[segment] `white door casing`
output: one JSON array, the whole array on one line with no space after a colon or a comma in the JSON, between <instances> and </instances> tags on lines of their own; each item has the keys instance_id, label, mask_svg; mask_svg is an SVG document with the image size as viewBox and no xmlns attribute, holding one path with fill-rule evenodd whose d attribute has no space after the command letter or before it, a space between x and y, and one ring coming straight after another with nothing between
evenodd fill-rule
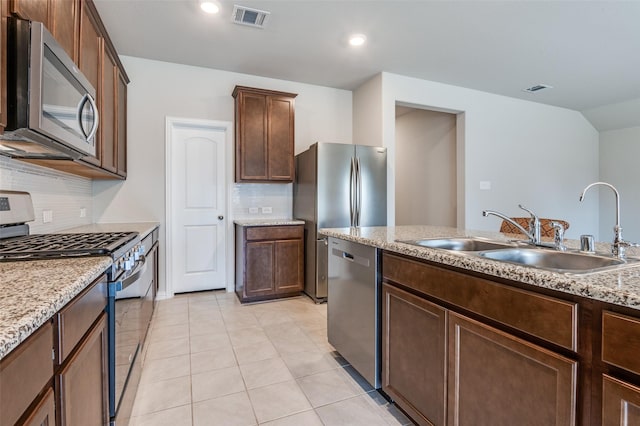
<instances>
[{"instance_id":1,"label":"white door casing","mask_svg":"<svg viewBox=\"0 0 640 426\"><path fill-rule=\"evenodd\" d=\"M174 118L166 117L166 145L167 179L166 183L167 265L167 298L176 293L226 288L228 280L227 273L227 245L230 219L227 215L226 152L232 141L232 122Z\"/></svg>"}]
</instances>

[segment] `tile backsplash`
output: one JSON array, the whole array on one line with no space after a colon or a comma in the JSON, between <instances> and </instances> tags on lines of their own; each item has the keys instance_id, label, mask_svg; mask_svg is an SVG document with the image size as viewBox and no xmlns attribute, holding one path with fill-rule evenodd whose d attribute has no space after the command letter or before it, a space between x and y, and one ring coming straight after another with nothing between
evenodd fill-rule
<instances>
[{"instance_id":1,"label":"tile backsplash","mask_svg":"<svg viewBox=\"0 0 640 426\"><path fill-rule=\"evenodd\" d=\"M35 221L29 223L31 233L36 234L56 232L71 227L92 223L92 180L27 163L0 156L0 189L6 190L25 191L30 193L34 205ZM43 224L43 211L51 211L53 221ZM80 217L83 212L85 217Z\"/></svg>"},{"instance_id":2,"label":"tile backsplash","mask_svg":"<svg viewBox=\"0 0 640 426\"><path fill-rule=\"evenodd\" d=\"M232 210L234 219L292 219L292 196L293 184L266 184L258 183L254 184L246 183L234 183L232 191ZM263 212L265 207L267 211L271 207L271 213Z\"/></svg>"}]
</instances>

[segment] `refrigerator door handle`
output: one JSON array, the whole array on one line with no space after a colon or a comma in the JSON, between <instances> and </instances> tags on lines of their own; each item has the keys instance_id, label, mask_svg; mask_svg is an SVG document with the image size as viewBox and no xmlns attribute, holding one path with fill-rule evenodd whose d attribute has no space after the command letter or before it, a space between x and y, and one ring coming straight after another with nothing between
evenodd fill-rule
<instances>
[{"instance_id":1,"label":"refrigerator door handle","mask_svg":"<svg viewBox=\"0 0 640 426\"><path fill-rule=\"evenodd\" d=\"M356 178L357 185L356 190L356 205L357 203L356 212L356 226L360 227L361 218L362 196L362 174L360 162L360 158L358 156L356 159L356 169L357 173Z\"/></svg>"},{"instance_id":2,"label":"refrigerator door handle","mask_svg":"<svg viewBox=\"0 0 640 426\"><path fill-rule=\"evenodd\" d=\"M355 182L356 176L355 178L356 171L355 164L355 160L352 156L351 160L350 171L350 177L349 188L350 192L349 196L350 206L350 226L353 227L355 226L356 202L355 186Z\"/></svg>"}]
</instances>

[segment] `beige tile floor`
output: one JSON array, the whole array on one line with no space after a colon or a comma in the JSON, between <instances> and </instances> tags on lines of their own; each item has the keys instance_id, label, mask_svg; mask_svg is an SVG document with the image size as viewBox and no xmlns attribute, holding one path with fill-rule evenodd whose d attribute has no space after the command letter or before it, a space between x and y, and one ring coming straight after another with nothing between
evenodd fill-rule
<instances>
[{"instance_id":1,"label":"beige tile floor","mask_svg":"<svg viewBox=\"0 0 640 426\"><path fill-rule=\"evenodd\" d=\"M132 426L233 425L311 426L318 425L403 425L411 423L403 414L366 383L327 341L326 322L326 304L316 305L309 298L303 297L241 306L234 293L216 291L189 294L158 302L148 339L141 380L133 409Z\"/></svg>"}]
</instances>

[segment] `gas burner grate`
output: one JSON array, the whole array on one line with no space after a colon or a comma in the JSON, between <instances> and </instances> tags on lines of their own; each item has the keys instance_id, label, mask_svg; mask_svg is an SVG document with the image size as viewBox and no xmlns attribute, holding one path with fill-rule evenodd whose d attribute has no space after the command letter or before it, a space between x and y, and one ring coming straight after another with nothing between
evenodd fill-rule
<instances>
[{"instance_id":1,"label":"gas burner grate","mask_svg":"<svg viewBox=\"0 0 640 426\"><path fill-rule=\"evenodd\" d=\"M117 249L133 240L139 235L135 232L117 232L113 233L89 233L67 234L44 234L10 238L5 240L0 240L0 260L29 260L68 257L89 256L112 255Z\"/></svg>"}]
</instances>

